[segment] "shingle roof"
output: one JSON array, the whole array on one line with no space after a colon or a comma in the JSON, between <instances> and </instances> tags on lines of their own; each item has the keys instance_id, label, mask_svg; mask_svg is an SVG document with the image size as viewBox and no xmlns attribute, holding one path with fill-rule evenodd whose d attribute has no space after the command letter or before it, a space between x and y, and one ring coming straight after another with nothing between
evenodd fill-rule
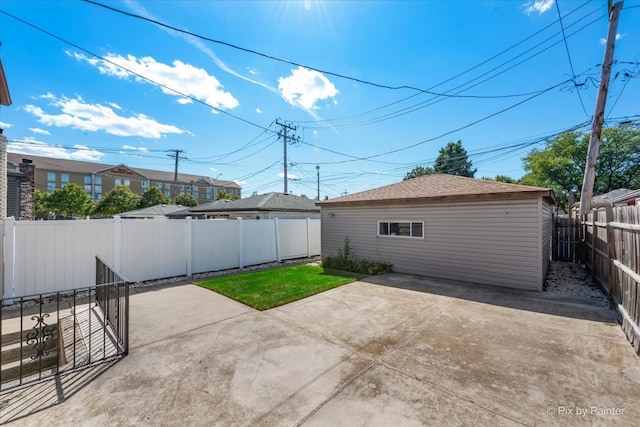
<instances>
[{"instance_id":1,"label":"shingle roof","mask_svg":"<svg viewBox=\"0 0 640 427\"><path fill-rule=\"evenodd\" d=\"M281 193L273 192L261 195L257 195L237 200L219 200L192 208L191 212L257 211L319 211L320 209L315 205L315 201L304 197Z\"/></svg>"},{"instance_id":2,"label":"shingle roof","mask_svg":"<svg viewBox=\"0 0 640 427\"><path fill-rule=\"evenodd\" d=\"M24 158L32 160L37 169L46 169L58 171L66 171L90 174L105 171L105 175L108 170L119 165L113 165L47 157L16 153L7 153L8 160L13 163L19 164ZM211 185L230 188L241 188L238 184L232 181L220 180L215 180L211 177L181 173L178 173L178 181L181 183L187 183L200 181L204 181ZM125 165L128 168L151 180L169 182L173 182L174 173L172 172L130 167Z\"/></svg>"},{"instance_id":3,"label":"shingle roof","mask_svg":"<svg viewBox=\"0 0 640 427\"><path fill-rule=\"evenodd\" d=\"M542 195L555 203L555 196L552 189L505 183L443 174L435 174L415 178L397 183L317 203L318 205L345 206L352 205L432 202L498 198L521 197Z\"/></svg>"},{"instance_id":4,"label":"shingle roof","mask_svg":"<svg viewBox=\"0 0 640 427\"><path fill-rule=\"evenodd\" d=\"M124 217L139 217L164 216L185 209L185 207L181 205L160 204L160 205L153 206L141 209L134 210L118 214L119 216Z\"/></svg>"}]
</instances>

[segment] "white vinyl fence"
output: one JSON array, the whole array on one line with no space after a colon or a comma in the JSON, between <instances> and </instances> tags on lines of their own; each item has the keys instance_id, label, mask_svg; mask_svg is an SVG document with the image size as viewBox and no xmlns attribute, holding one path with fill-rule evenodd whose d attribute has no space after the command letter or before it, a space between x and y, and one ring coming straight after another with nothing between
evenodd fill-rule
<instances>
[{"instance_id":1,"label":"white vinyl fence","mask_svg":"<svg viewBox=\"0 0 640 427\"><path fill-rule=\"evenodd\" d=\"M320 219L228 220L155 220L123 219L116 217L111 219L70 221L15 221L12 217L0 222L0 229L4 237L4 245L0 245L4 261L0 266L0 277L3 281L3 299L41 293L72 289L95 285L95 256L99 257L120 275L132 282L195 274L289 259L320 255Z\"/></svg>"}]
</instances>

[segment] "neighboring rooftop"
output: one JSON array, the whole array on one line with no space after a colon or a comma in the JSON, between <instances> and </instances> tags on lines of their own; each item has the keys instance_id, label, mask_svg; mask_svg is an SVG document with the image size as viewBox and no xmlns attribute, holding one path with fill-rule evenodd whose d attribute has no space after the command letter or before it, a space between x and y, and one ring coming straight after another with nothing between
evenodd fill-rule
<instances>
[{"instance_id":1,"label":"neighboring rooftop","mask_svg":"<svg viewBox=\"0 0 640 427\"><path fill-rule=\"evenodd\" d=\"M593 208L599 207L610 206L616 203L624 201L628 199L635 198L640 198L640 190L621 189L617 189L606 193L593 197L591 202Z\"/></svg>"},{"instance_id":2,"label":"neighboring rooftop","mask_svg":"<svg viewBox=\"0 0 640 427\"><path fill-rule=\"evenodd\" d=\"M158 205L149 207L141 209L134 210L117 214L124 218L146 218L167 216L168 215L184 209L186 208L182 205L160 204Z\"/></svg>"},{"instance_id":3,"label":"neighboring rooftop","mask_svg":"<svg viewBox=\"0 0 640 427\"><path fill-rule=\"evenodd\" d=\"M495 198L508 198L516 196L533 196L541 195L555 204L555 195L551 189L485 180L442 174L434 174L419 177L393 184L325 201L317 202L317 205L346 205L406 203L454 201Z\"/></svg>"},{"instance_id":4,"label":"neighboring rooftop","mask_svg":"<svg viewBox=\"0 0 640 427\"><path fill-rule=\"evenodd\" d=\"M316 201L308 198L284 193L273 192L260 195L255 195L243 199L233 200L219 200L198 206L190 209L191 212L221 212L254 211L320 211L319 207L315 206Z\"/></svg>"}]
</instances>

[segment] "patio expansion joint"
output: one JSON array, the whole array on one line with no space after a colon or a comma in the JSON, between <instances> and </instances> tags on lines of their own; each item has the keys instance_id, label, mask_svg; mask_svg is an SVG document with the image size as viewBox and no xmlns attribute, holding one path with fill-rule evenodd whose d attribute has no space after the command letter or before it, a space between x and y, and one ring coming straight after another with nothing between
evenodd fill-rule
<instances>
[{"instance_id":1,"label":"patio expansion joint","mask_svg":"<svg viewBox=\"0 0 640 427\"><path fill-rule=\"evenodd\" d=\"M356 353L360 356L371 360L365 367L333 392L324 400L299 421L294 425L300 426L305 423L332 400L339 395L348 387L374 367L381 366L391 369L401 374L409 376L403 372L392 368L383 362L388 357L400 347L404 345L425 329L432 321L440 316L452 303L450 302L443 305L439 311L435 312L422 322L420 324L415 331L397 343L387 351L380 355L372 358ZM306 333L310 332L295 325L294 326ZM323 340L335 344L321 337L319 338ZM464 295L466 291L457 296ZM292 324L290 322L282 321L288 324ZM439 389L442 388L435 386ZM353 352L353 350L348 351Z\"/></svg>"}]
</instances>

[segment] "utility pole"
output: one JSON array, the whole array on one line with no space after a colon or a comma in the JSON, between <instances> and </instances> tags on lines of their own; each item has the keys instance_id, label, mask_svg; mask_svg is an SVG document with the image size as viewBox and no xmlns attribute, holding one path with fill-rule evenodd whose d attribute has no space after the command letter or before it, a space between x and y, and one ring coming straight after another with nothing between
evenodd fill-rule
<instances>
[{"instance_id":1,"label":"utility pole","mask_svg":"<svg viewBox=\"0 0 640 427\"><path fill-rule=\"evenodd\" d=\"M611 0L609 0L609 26L603 62L592 127L588 149L580 201L580 215L587 215L591 208L591 202L595 178L595 172L604 118L605 107L613 61L615 42L620 12L624 1L620 1L611 6Z\"/></svg>"},{"instance_id":2,"label":"utility pole","mask_svg":"<svg viewBox=\"0 0 640 427\"><path fill-rule=\"evenodd\" d=\"M288 169L287 152L287 148L288 138L295 139L295 136L287 136L287 130L291 130L293 133L297 128L297 127L289 125L285 123L281 123L277 118L275 124L281 126L282 130L277 134L283 138L284 154L284 193L288 195L288 174L287 167Z\"/></svg>"},{"instance_id":3,"label":"utility pole","mask_svg":"<svg viewBox=\"0 0 640 427\"><path fill-rule=\"evenodd\" d=\"M317 175L317 199L319 202L320 198L320 172L319 174L320 166L318 165L316 165Z\"/></svg>"},{"instance_id":4,"label":"utility pole","mask_svg":"<svg viewBox=\"0 0 640 427\"><path fill-rule=\"evenodd\" d=\"M184 150L178 149L174 149L170 150L166 150L174 154L168 154L169 157L175 157L174 183L173 202L175 204L178 191L178 185L177 187L178 177L178 168L180 156L180 154L184 152Z\"/></svg>"}]
</instances>

